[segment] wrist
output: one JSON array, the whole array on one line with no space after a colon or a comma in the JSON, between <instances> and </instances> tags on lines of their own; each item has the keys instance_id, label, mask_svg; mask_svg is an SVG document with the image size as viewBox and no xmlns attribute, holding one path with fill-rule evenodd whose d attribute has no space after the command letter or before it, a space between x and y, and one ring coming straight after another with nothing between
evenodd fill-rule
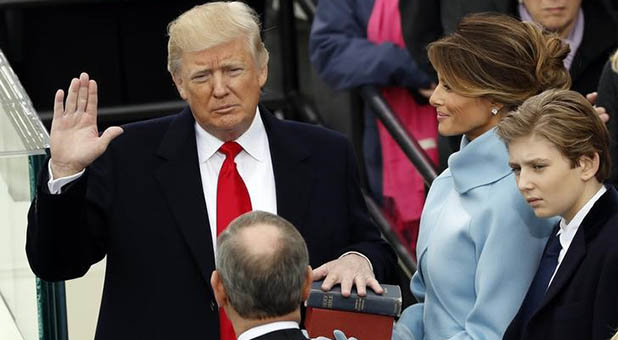
<instances>
[{"instance_id":1,"label":"wrist","mask_svg":"<svg viewBox=\"0 0 618 340\"><path fill-rule=\"evenodd\" d=\"M74 175L80 172L85 168L81 167L77 167L69 165L62 164L58 164L51 159L50 162L50 168L52 173L53 179L57 179Z\"/></svg>"}]
</instances>

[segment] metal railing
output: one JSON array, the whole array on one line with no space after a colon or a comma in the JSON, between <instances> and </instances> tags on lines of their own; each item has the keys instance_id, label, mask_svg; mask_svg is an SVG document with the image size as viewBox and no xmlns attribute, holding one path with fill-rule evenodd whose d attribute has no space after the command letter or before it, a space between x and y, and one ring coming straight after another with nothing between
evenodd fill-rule
<instances>
[{"instance_id":1,"label":"metal railing","mask_svg":"<svg viewBox=\"0 0 618 340\"><path fill-rule=\"evenodd\" d=\"M422 177L428 188L437 176L437 171L429 158L417 141L403 125L375 86L366 85L361 88L361 95L367 104L369 105L373 112L379 119Z\"/></svg>"}]
</instances>

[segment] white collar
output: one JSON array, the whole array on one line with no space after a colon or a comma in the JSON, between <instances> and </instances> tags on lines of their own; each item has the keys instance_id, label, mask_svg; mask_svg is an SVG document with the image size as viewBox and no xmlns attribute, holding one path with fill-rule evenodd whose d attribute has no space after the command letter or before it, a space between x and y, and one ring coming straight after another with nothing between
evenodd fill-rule
<instances>
[{"instance_id":1,"label":"white collar","mask_svg":"<svg viewBox=\"0 0 618 340\"><path fill-rule=\"evenodd\" d=\"M583 221L586 216L592 208L596 202L607 190L603 184L601 187L576 214L568 224L566 222L564 218L561 218L560 223L560 229L557 234L560 236L560 242L563 249L568 249L579 227Z\"/></svg>"},{"instance_id":2,"label":"white collar","mask_svg":"<svg viewBox=\"0 0 618 340\"><path fill-rule=\"evenodd\" d=\"M245 152L261 163L264 159L266 150L264 149L268 144L263 141L267 141L267 137L263 122L260 113L259 108L256 108L256 113L250 126L240 137L236 139L236 142L240 144ZM194 127L196 135L198 154L198 160L200 164L207 161L217 152L224 142L220 140L203 129L196 121Z\"/></svg>"},{"instance_id":3,"label":"white collar","mask_svg":"<svg viewBox=\"0 0 618 340\"><path fill-rule=\"evenodd\" d=\"M280 330L287 329L299 329L299 324L294 321L278 321L254 327L242 333L236 340L250 340L256 338L265 334Z\"/></svg>"}]
</instances>

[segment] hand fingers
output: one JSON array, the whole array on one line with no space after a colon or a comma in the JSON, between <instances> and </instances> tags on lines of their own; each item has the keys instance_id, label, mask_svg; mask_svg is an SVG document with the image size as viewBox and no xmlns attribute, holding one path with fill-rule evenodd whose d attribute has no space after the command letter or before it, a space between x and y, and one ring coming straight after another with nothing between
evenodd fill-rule
<instances>
[{"instance_id":1,"label":"hand fingers","mask_svg":"<svg viewBox=\"0 0 618 340\"><path fill-rule=\"evenodd\" d=\"M339 279L335 274L329 273L324 280L322 285L321 288L324 291L329 291L333 286L339 282Z\"/></svg>"},{"instance_id":2,"label":"hand fingers","mask_svg":"<svg viewBox=\"0 0 618 340\"><path fill-rule=\"evenodd\" d=\"M379 283L375 278L371 278L367 280L367 286L369 286L374 292L378 294L382 294L384 291L384 290Z\"/></svg>"},{"instance_id":3,"label":"hand fingers","mask_svg":"<svg viewBox=\"0 0 618 340\"><path fill-rule=\"evenodd\" d=\"M96 81L92 80L89 81L88 90L88 96L87 100L86 113L93 115L96 115L97 111L98 99L98 87Z\"/></svg>"},{"instance_id":4,"label":"hand fingers","mask_svg":"<svg viewBox=\"0 0 618 340\"><path fill-rule=\"evenodd\" d=\"M77 104L77 100L79 88L79 81L77 78L73 78L71 81L69 88L67 92L65 108L65 112L66 114L73 113L75 112Z\"/></svg>"},{"instance_id":5,"label":"hand fingers","mask_svg":"<svg viewBox=\"0 0 618 340\"><path fill-rule=\"evenodd\" d=\"M85 112L89 94L89 77L87 73L81 72L79 80L79 86L77 100L77 105L76 110L79 112Z\"/></svg>"},{"instance_id":6,"label":"hand fingers","mask_svg":"<svg viewBox=\"0 0 618 340\"><path fill-rule=\"evenodd\" d=\"M594 106L594 108L598 117L605 123L609 121L610 117L605 108L603 107L598 107Z\"/></svg>"},{"instance_id":7,"label":"hand fingers","mask_svg":"<svg viewBox=\"0 0 618 340\"><path fill-rule=\"evenodd\" d=\"M356 287L357 293L360 296L365 296L366 294L366 289L367 281L361 276L357 275L354 279L354 283Z\"/></svg>"},{"instance_id":8,"label":"hand fingers","mask_svg":"<svg viewBox=\"0 0 618 340\"><path fill-rule=\"evenodd\" d=\"M98 146L100 150L102 154L106 149L109 144L112 140L120 135L124 132L122 128L117 126L113 126L115 127L110 127L105 130L101 136L99 140L99 144Z\"/></svg>"},{"instance_id":9,"label":"hand fingers","mask_svg":"<svg viewBox=\"0 0 618 340\"><path fill-rule=\"evenodd\" d=\"M353 283L353 279L351 277L345 276L341 279L341 291L343 296L346 297L350 296Z\"/></svg>"},{"instance_id":10,"label":"hand fingers","mask_svg":"<svg viewBox=\"0 0 618 340\"><path fill-rule=\"evenodd\" d=\"M313 270L312 271L312 280L314 281L319 280L325 277L327 274L328 273L327 264L325 264Z\"/></svg>"},{"instance_id":11,"label":"hand fingers","mask_svg":"<svg viewBox=\"0 0 618 340\"><path fill-rule=\"evenodd\" d=\"M597 99L598 95L598 93L597 92L593 92L586 95L586 99L593 105L594 105Z\"/></svg>"},{"instance_id":12,"label":"hand fingers","mask_svg":"<svg viewBox=\"0 0 618 340\"><path fill-rule=\"evenodd\" d=\"M53 117L54 119L60 117L63 113L64 115L64 91L60 89L56 92L54 99L53 113Z\"/></svg>"}]
</instances>

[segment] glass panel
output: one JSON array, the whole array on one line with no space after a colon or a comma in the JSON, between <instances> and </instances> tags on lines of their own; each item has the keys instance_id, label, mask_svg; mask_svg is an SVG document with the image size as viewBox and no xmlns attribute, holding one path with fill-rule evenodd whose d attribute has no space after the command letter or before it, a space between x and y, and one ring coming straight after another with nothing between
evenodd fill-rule
<instances>
[{"instance_id":1,"label":"glass panel","mask_svg":"<svg viewBox=\"0 0 618 340\"><path fill-rule=\"evenodd\" d=\"M9 64L1 50L0 52L0 156L25 155L43 154L45 149L49 147L49 135L35 111L30 100L21 84Z\"/></svg>"},{"instance_id":2,"label":"glass panel","mask_svg":"<svg viewBox=\"0 0 618 340\"><path fill-rule=\"evenodd\" d=\"M35 340L39 339L37 315L37 305L36 282L35 277L29 267L24 250L27 220L27 213L30 203L29 165L27 156L17 157L0 157L0 299L0 328L8 334L2 333L1 340Z\"/></svg>"}]
</instances>

